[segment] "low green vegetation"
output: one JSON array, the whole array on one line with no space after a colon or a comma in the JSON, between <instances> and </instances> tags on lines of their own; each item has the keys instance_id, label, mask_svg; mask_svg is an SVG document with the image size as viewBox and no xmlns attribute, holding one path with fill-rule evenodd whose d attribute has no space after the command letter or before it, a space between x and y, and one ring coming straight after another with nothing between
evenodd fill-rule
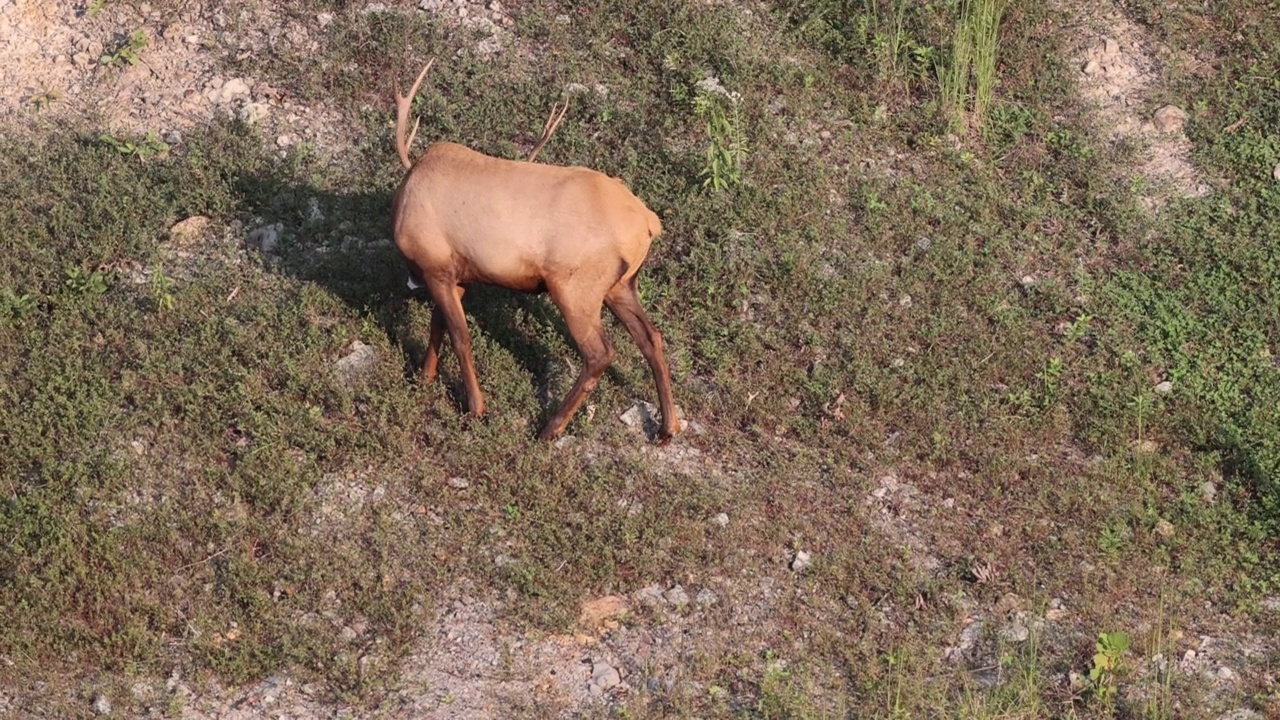
<instances>
[{"instance_id":1,"label":"low green vegetation","mask_svg":"<svg viewBox=\"0 0 1280 720\"><path fill-rule=\"evenodd\" d=\"M1230 615L1247 632L1280 579L1280 249L1280 185L1270 174L1280 155L1279 28L1260 2L1235 2L1227 15L1178 6L1203 29L1197 37L1140 2L1135 16L1168 40L1220 52L1214 72L1175 75L1157 91L1188 106L1194 155L1215 191L1147 211L1131 170L1138 148L1112 147L1080 108L1051 3L784 0L750 11L736 3L606 1L519 9L514 37L555 52L482 56L433 15L294 0L281 13L335 12L317 57L287 45L225 59L230 70L348 112L353 145L283 153L251 126L221 121L174 142L104 131L92 118L53 133L39 119L0 138L0 174L12 198L0 210L0 527L0 679L96 672L249 681L289 667L344 702L374 704L453 587L500 600L513 627L558 633L573 626L581 600L661 582L755 584L767 575L785 589L758 627L733 629L689 669L699 690L623 702L632 717L1171 717L1182 682L1166 670L1145 712L1124 704L1133 667L1177 653L1170 631ZM464 418L456 363L446 351L440 384L416 384L430 311L408 293L385 218L398 178L387 88L438 56L417 105L420 138L458 141L497 156L520 158L567 83L585 86L539 161L590 166L624 179L665 222L641 278L641 294L668 347L679 406L704 429L675 441L697 452L665 461L615 419L637 397L653 398L648 366L615 326L618 360L558 448L532 438L574 377L578 359L549 301L478 287L466 295L488 418ZM996 655L990 668L942 660L966 618L1012 598L1028 609L1068 597L1067 630L1016 642L983 636ZM879 520L873 494L887 475L910 483L920 503L914 543ZM358 341L373 347L378 361L352 381L334 367ZM276 252L245 250L250 229L281 225ZM171 237L168 228L193 215L211 219L196 242ZM818 558L803 574L780 559L802 546ZM1274 708L1274 689L1249 685L1239 692ZM719 532L707 520L724 511L733 520Z\"/></svg>"}]
</instances>

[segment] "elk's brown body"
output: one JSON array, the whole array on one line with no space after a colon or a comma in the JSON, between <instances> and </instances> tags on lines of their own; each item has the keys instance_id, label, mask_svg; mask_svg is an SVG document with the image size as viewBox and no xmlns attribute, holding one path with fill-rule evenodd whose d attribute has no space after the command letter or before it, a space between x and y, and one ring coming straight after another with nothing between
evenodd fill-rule
<instances>
[{"instance_id":1,"label":"elk's brown body","mask_svg":"<svg viewBox=\"0 0 1280 720\"><path fill-rule=\"evenodd\" d=\"M607 306L625 327L650 365L655 380L662 416L660 439L669 439L678 429L662 338L640 305L636 277L654 238L663 231L659 218L619 180L587 168L555 166L495 158L446 141L434 144L415 163L408 158L413 132L405 140L410 102L431 64L427 64L407 97L398 95L397 149L407 174L392 203L394 241L410 267L411 279L426 286L434 302L427 353L421 372L424 382L436 379L442 336L447 329L461 368L470 414L478 416L484 413L484 402L475 371L468 329L461 302L465 283L479 282L527 292L547 292L560 309L584 362L572 388L539 435L544 441L560 434L615 356L602 321L602 306ZM549 119L537 152L555 126Z\"/></svg>"}]
</instances>

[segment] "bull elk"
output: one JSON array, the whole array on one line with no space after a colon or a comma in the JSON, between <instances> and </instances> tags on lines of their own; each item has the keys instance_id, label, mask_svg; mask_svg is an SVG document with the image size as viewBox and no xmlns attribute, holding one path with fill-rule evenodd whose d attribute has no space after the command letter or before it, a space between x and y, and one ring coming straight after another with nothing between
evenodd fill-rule
<instances>
[{"instance_id":1,"label":"bull elk","mask_svg":"<svg viewBox=\"0 0 1280 720\"><path fill-rule=\"evenodd\" d=\"M560 310L584 363L575 383L538 436L545 441L561 434L616 355L602 322L602 305L608 307L630 334L652 370L662 414L658 442L667 441L679 430L662 337L641 307L636 279L654 238L663 231L659 218L619 180L584 167L564 167L531 162L565 113L549 119L539 143L526 162L495 158L451 142L434 142L415 163L408 155L418 124L405 137L412 102L431 66L428 62L407 95L401 95L398 80L394 83L397 111L396 146L406 174L392 201L393 241L408 264L410 288L425 286L433 301L429 340L421 372L423 382L430 383L437 377L440 346L446 328L460 364L470 415L482 416L485 408L474 365L470 336L461 301L465 284L478 282L525 292L547 292Z\"/></svg>"}]
</instances>

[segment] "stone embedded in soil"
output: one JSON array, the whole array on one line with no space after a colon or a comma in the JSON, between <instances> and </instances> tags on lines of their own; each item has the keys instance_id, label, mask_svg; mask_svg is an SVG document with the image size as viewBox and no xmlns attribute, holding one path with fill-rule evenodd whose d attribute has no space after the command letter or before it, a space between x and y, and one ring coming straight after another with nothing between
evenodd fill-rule
<instances>
[{"instance_id":1,"label":"stone embedded in soil","mask_svg":"<svg viewBox=\"0 0 1280 720\"><path fill-rule=\"evenodd\" d=\"M253 230L249 233L247 240L247 245L251 248L257 249L264 253L272 253L278 248L280 231L284 228L282 224L276 223L276 224L260 227Z\"/></svg>"},{"instance_id":2,"label":"stone embedded in soil","mask_svg":"<svg viewBox=\"0 0 1280 720\"><path fill-rule=\"evenodd\" d=\"M720 527L726 527L729 522L729 518L728 514L722 512L717 514L713 519L713 522Z\"/></svg>"},{"instance_id":3,"label":"stone embedded in soil","mask_svg":"<svg viewBox=\"0 0 1280 720\"><path fill-rule=\"evenodd\" d=\"M1000 634L1001 638L1009 642L1016 643L1021 643L1027 641L1030 635L1030 631L1025 624L1019 622L1015 622L1001 629Z\"/></svg>"},{"instance_id":4,"label":"stone embedded in soil","mask_svg":"<svg viewBox=\"0 0 1280 720\"><path fill-rule=\"evenodd\" d=\"M664 601L664 590L660 584L654 583L635 592L634 597L638 603L646 605L661 605Z\"/></svg>"},{"instance_id":5,"label":"stone embedded in soil","mask_svg":"<svg viewBox=\"0 0 1280 720\"><path fill-rule=\"evenodd\" d=\"M351 343L350 352L335 363L335 369L344 383L353 383L363 379L372 371L378 360L377 352L375 348L358 340Z\"/></svg>"},{"instance_id":6,"label":"stone embedded in soil","mask_svg":"<svg viewBox=\"0 0 1280 720\"><path fill-rule=\"evenodd\" d=\"M270 105L264 102L257 102L255 103L247 103L239 110L238 114L241 120L248 124L255 124L266 118L269 113Z\"/></svg>"},{"instance_id":7,"label":"stone embedded in soil","mask_svg":"<svg viewBox=\"0 0 1280 720\"><path fill-rule=\"evenodd\" d=\"M1173 382L1166 380L1159 383L1154 387L1154 391L1159 394L1167 394L1171 392L1173 388Z\"/></svg>"},{"instance_id":8,"label":"stone embedded in soil","mask_svg":"<svg viewBox=\"0 0 1280 720\"><path fill-rule=\"evenodd\" d=\"M688 604L690 600L688 595L681 585L676 585L663 593L662 597L668 603L676 607L682 607Z\"/></svg>"},{"instance_id":9,"label":"stone embedded in soil","mask_svg":"<svg viewBox=\"0 0 1280 720\"><path fill-rule=\"evenodd\" d=\"M795 572L799 572L804 570L811 566L812 560L810 553L803 550L797 550L790 565L791 570Z\"/></svg>"},{"instance_id":10,"label":"stone embedded in soil","mask_svg":"<svg viewBox=\"0 0 1280 720\"><path fill-rule=\"evenodd\" d=\"M93 708L95 712L100 715L108 715L111 713L112 709L111 703L107 697L103 695L97 695L93 701Z\"/></svg>"},{"instance_id":11,"label":"stone embedded in soil","mask_svg":"<svg viewBox=\"0 0 1280 720\"><path fill-rule=\"evenodd\" d=\"M250 95L250 87L242 78L232 78L220 83L215 79L213 83L213 88L207 92L206 97L215 104L228 104L236 100Z\"/></svg>"},{"instance_id":12,"label":"stone embedded in soil","mask_svg":"<svg viewBox=\"0 0 1280 720\"><path fill-rule=\"evenodd\" d=\"M447 484L454 489L467 489L470 484L467 479L460 477L452 477L447 480Z\"/></svg>"},{"instance_id":13,"label":"stone embedded in soil","mask_svg":"<svg viewBox=\"0 0 1280 720\"><path fill-rule=\"evenodd\" d=\"M1273 170L1273 178L1278 181L1280 181L1280 161L1275 166Z\"/></svg>"},{"instance_id":14,"label":"stone embedded in soil","mask_svg":"<svg viewBox=\"0 0 1280 720\"><path fill-rule=\"evenodd\" d=\"M1206 481L1201 484L1200 489L1203 501L1207 504L1214 504L1216 497L1216 485L1211 481Z\"/></svg>"},{"instance_id":15,"label":"stone embedded in soil","mask_svg":"<svg viewBox=\"0 0 1280 720\"><path fill-rule=\"evenodd\" d=\"M170 237L172 242L179 245L186 245L199 240L210 224L210 220L207 216L195 215L178 222L170 227Z\"/></svg>"},{"instance_id":16,"label":"stone embedded in soil","mask_svg":"<svg viewBox=\"0 0 1280 720\"><path fill-rule=\"evenodd\" d=\"M593 663L592 674L590 684L590 692L594 695L602 694L617 686L621 683L621 677L618 669L606 663L598 662Z\"/></svg>"},{"instance_id":17,"label":"stone embedded in soil","mask_svg":"<svg viewBox=\"0 0 1280 720\"><path fill-rule=\"evenodd\" d=\"M962 630L955 646L947 649L944 656L953 661L959 661L972 651L982 636L986 626L985 621L976 618Z\"/></svg>"},{"instance_id":18,"label":"stone embedded in soil","mask_svg":"<svg viewBox=\"0 0 1280 720\"><path fill-rule=\"evenodd\" d=\"M618 627L617 619L628 611L628 604L626 598L616 595L607 595L583 603L578 622L580 627L590 630L603 629L614 629Z\"/></svg>"},{"instance_id":19,"label":"stone embedded in soil","mask_svg":"<svg viewBox=\"0 0 1280 720\"><path fill-rule=\"evenodd\" d=\"M1167 105L1158 109L1153 116L1153 122L1155 126L1160 132L1169 133L1181 131L1187 118L1186 112L1177 106L1171 105Z\"/></svg>"},{"instance_id":20,"label":"stone embedded in soil","mask_svg":"<svg viewBox=\"0 0 1280 720\"><path fill-rule=\"evenodd\" d=\"M707 588L703 588L696 594L695 602L702 607L707 607L714 604L718 601L718 597L714 592Z\"/></svg>"}]
</instances>

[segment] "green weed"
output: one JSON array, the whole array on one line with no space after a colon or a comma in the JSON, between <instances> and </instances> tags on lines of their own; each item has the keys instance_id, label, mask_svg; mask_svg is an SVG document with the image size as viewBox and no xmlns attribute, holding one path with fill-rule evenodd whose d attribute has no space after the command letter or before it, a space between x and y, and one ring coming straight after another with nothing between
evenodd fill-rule
<instances>
[{"instance_id":1,"label":"green weed","mask_svg":"<svg viewBox=\"0 0 1280 720\"><path fill-rule=\"evenodd\" d=\"M1099 635L1088 676L1095 699L1105 707L1109 707L1114 701L1120 675L1126 670L1125 657L1130 645L1129 634L1122 632L1104 632Z\"/></svg>"},{"instance_id":2,"label":"green weed","mask_svg":"<svg viewBox=\"0 0 1280 720\"><path fill-rule=\"evenodd\" d=\"M743 167L747 153L742 114L740 109L741 97L738 93L726 91L715 77L708 77L699 83L693 102L694 113L705 121L708 144L700 175L703 179L703 186L719 193L743 182Z\"/></svg>"},{"instance_id":3,"label":"green weed","mask_svg":"<svg viewBox=\"0 0 1280 720\"><path fill-rule=\"evenodd\" d=\"M169 151L169 146L153 131L148 131L146 135L137 140L116 137L105 133L99 136L99 140L106 146L125 156L131 156L143 160L158 156Z\"/></svg>"},{"instance_id":4,"label":"green weed","mask_svg":"<svg viewBox=\"0 0 1280 720\"><path fill-rule=\"evenodd\" d=\"M141 61L140 52L149 45L150 41L144 29L138 29L126 37L120 45L114 51L101 55L96 62L105 67L113 67L132 66Z\"/></svg>"}]
</instances>

